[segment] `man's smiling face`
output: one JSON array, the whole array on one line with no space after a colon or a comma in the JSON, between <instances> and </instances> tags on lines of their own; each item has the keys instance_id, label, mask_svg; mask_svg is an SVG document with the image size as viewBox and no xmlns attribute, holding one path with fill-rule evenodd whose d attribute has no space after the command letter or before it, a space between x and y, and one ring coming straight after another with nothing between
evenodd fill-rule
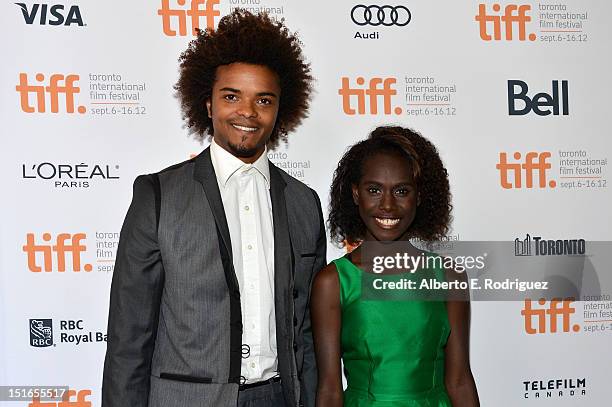
<instances>
[{"instance_id":1,"label":"man's smiling face","mask_svg":"<svg viewBox=\"0 0 612 407\"><path fill-rule=\"evenodd\" d=\"M212 96L206 103L208 114L212 119L215 142L233 155L245 162L255 162L263 152L275 125L279 107L280 92L281 92L278 75L265 66L242 63L231 63L233 64L219 66L216 71L216 78L212 91Z\"/></svg>"}]
</instances>

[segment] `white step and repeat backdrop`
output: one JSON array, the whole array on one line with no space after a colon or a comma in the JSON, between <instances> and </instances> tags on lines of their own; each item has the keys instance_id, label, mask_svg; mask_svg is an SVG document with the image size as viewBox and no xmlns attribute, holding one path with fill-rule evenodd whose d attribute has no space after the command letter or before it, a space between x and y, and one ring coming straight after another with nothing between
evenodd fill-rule
<instances>
[{"instance_id":1,"label":"white step and repeat backdrop","mask_svg":"<svg viewBox=\"0 0 612 407\"><path fill-rule=\"evenodd\" d=\"M189 158L203 149L183 128L173 86L177 79L177 57L193 37L192 28L216 25L221 17L240 5L254 11L265 10L299 32L317 81L309 120L269 157L292 175L313 187L326 203L333 170L345 149L377 125L394 123L418 129L438 146L450 172L454 206L453 240L513 240L519 238L611 240L612 224L608 158L612 155L610 133L611 3L600 1L527 1L515 3L458 1L393 1L171 0L140 1L24 0L20 4L5 0L0 7L2 40L1 89L2 148L0 162L3 188L0 257L0 386L65 385L74 391L69 404L22 401L7 402L6 406L99 406L110 284L120 227L131 197L132 182L138 174L152 172ZM523 302L473 302L471 359L483 406L602 406L611 404L612 321L610 297L604 296L593 312L581 301L573 302L569 323L562 324L551 304L533 302L530 313ZM330 260L343 252L330 244Z\"/></svg>"}]
</instances>

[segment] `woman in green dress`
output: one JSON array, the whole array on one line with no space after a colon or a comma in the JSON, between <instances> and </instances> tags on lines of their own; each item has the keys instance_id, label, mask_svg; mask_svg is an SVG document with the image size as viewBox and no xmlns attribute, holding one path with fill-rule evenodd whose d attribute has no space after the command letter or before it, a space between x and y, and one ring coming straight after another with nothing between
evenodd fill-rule
<instances>
[{"instance_id":1,"label":"woman in green dress","mask_svg":"<svg viewBox=\"0 0 612 407\"><path fill-rule=\"evenodd\" d=\"M365 245L377 242L398 242L412 258L434 256L416 248L409 241L412 237L431 242L442 237L448 232L451 208L448 175L434 145L415 131L399 127L379 127L365 140L354 145L345 153L336 170L332 184L329 223L332 238L344 245L359 246L349 254L332 262L316 275L311 293L311 314L319 378L316 401L318 407L479 407L478 395L469 362L469 302L454 300L386 300L369 298L364 291L374 276L365 270L372 270L372 256L363 254ZM382 281L397 281L414 275L384 271L374 277ZM348 386L343 393L342 386L341 359L343 363ZM443 279L448 270L433 270L436 279Z\"/></svg>"}]
</instances>

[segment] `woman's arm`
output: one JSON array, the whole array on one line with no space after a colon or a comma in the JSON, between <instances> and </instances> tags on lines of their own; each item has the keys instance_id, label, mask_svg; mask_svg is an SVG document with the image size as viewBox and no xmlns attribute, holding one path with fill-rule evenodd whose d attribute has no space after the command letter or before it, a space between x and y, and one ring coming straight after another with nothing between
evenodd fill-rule
<instances>
[{"instance_id":1,"label":"woman's arm","mask_svg":"<svg viewBox=\"0 0 612 407\"><path fill-rule=\"evenodd\" d=\"M480 406L479 400L475 383L471 370L469 360L470 301L464 300L459 301L447 301L447 310L451 331L446 345L445 366L445 384L452 403L453 407L476 407Z\"/></svg>"},{"instance_id":2,"label":"woman's arm","mask_svg":"<svg viewBox=\"0 0 612 407\"><path fill-rule=\"evenodd\" d=\"M318 371L318 380L316 402L316 407L342 407L343 401L341 370L341 348L340 343L341 323L340 290L338 275L335 266L332 262L315 275L311 295L311 315L315 352Z\"/></svg>"}]
</instances>

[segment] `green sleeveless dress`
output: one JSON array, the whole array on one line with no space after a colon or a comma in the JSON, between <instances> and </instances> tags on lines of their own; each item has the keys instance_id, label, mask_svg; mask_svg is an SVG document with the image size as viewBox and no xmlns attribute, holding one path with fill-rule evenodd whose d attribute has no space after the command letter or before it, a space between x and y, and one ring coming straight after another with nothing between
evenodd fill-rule
<instances>
[{"instance_id":1,"label":"green sleeveless dress","mask_svg":"<svg viewBox=\"0 0 612 407\"><path fill-rule=\"evenodd\" d=\"M370 300L362 298L362 278L381 278L385 281L399 281L406 273L391 275L375 275L367 273L357 267L345 256L334 261L339 276L342 319L341 345L344 368L348 386L344 394L344 407L452 407L444 385L444 369L445 357L444 350L450 330L445 301ZM442 271L436 271L436 278L442 278Z\"/></svg>"}]
</instances>

